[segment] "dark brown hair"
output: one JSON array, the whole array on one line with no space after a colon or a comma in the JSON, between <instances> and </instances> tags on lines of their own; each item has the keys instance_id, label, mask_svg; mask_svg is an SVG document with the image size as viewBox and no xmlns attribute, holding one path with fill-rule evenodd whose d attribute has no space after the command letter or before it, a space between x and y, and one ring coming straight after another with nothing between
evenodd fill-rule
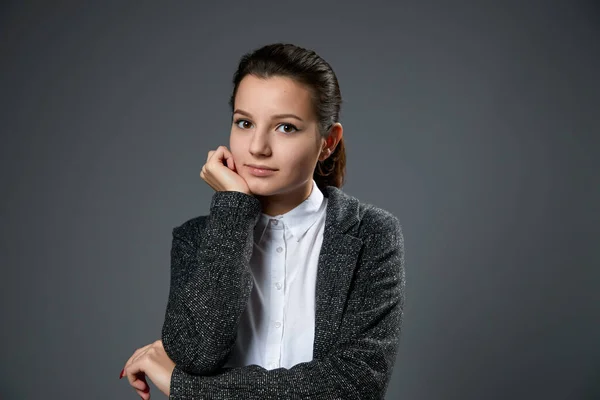
<instances>
[{"instance_id":1,"label":"dark brown hair","mask_svg":"<svg viewBox=\"0 0 600 400\"><path fill-rule=\"evenodd\" d=\"M292 44L274 43L257 49L242 56L233 78L234 89L229 102L232 113L234 109L234 101L241 80L248 74L263 78L275 76L287 77L307 86L312 93L314 112L317 117L320 134L324 137L328 137L330 129L334 123L339 122L339 117L342 100L337 78L330 65L313 51ZM313 174L313 178L321 190L328 186L334 186L340 188L344 183L346 160L344 141L342 137L332 154L322 162L318 161Z\"/></svg>"}]
</instances>

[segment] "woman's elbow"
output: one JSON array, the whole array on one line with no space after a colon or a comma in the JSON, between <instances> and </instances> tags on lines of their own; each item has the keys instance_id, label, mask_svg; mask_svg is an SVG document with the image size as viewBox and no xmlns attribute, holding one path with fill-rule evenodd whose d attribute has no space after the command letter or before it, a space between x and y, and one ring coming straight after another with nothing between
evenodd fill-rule
<instances>
[{"instance_id":1,"label":"woman's elbow","mask_svg":"<svg viewBox=\"0 0 600 400\"><path fill-rule=\"evenodd\" d=\"M231 352L231 346L218 346L204 342L199 341L198 338L183 338L168 334L168 332L163 332L162 338L165 351L174 363L183 371L191 374L202 375L208 375L215 372L225 365Z\"/></svg>"}]
</instances>

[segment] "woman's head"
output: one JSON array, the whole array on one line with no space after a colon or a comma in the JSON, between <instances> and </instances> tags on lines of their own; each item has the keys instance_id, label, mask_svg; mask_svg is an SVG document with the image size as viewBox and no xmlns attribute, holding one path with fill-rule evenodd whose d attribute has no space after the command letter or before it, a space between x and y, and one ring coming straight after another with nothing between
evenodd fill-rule
<instances>
[{"instance_id":1,"label":"woman's head","mask_svg":"<svg viewBox=\"0 0 600 400\"><path fill-rule=\"evenodd\" d=\"M233 79L234 86L230 101L232 120L230 139L230 149L233 155L238 173L246 180L251 191L258 196L270 196L304 192L311 187L313 178L321 189L328 185L339 187L343 184L345 169L345 151L342 138L343 131L339 120L341 97L337 79L331 67L314 52L289 44L271 44L243 56ZM249 165L262 165L276 170L265 176L260 176Z\"/></svg>"}]
</instances>

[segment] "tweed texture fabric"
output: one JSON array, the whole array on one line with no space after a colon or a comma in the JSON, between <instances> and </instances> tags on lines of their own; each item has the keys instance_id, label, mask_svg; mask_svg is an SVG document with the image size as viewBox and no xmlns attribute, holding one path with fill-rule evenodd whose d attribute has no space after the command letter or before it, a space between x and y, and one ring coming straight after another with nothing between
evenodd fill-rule
<instances>
[{"instance_id":1,"label":"tweed texture fabric","mask_svg":"<svg viewBox=\"0 0 600 400\"><path fill-rule=\"evenodd\" d=\"M161 338L166 352L176 365L171 378L169 399L357 399L383 399L394 367L402 326L405 294L404 239L399 220L386 210L364 203L333 186L327 186L323 192L328 199L323 241L319 259L317 277L313 360L297 364L290 368L266 369L254 364L242 367L224 367L236 339L238 325L253 286L249 263L252 252L253 232L261 211L260 202L253 196L233 191L215 192L211 201L209 215L196 217L174 228L171 252L171 281Z\"/></svg>"}]
</instances>

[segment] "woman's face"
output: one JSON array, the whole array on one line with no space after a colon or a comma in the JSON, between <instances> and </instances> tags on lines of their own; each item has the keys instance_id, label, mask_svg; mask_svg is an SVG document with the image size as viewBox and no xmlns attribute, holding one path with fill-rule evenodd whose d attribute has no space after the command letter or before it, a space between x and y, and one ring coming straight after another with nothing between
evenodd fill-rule
<instances>
[{"instance_id":1,"label":"woman's face","mask_svg":"<svg viewBox=\"0 0 600 400\"><path fill-rule=\"evenodd\" d=\"M263 79L248 74L240 83L234 101L234 110L230 138L230 147L238 174L243 177L254 195L267 196L282 194L305 189L312 184L313 172L325 141L319 134L318 126L312 107L310 91L304 86L286 77L272 77ZM251 165L264 166L272 171L254 170Z\"/></svg>"}]
</instances>

